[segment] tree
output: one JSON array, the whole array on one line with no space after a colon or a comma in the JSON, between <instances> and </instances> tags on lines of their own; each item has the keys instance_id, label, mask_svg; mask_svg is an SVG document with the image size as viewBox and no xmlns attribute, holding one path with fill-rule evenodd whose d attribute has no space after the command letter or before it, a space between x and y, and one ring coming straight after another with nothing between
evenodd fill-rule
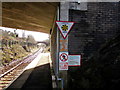
<instances>
[{"instance_id":1,"label":"tree","mask_svg":"<svg viewBox=\"0 0 120 90\"><path fill-rule=\"evenodd\" d=\"M33 36L32 35L28 35L27 40L27 41L32 43L36 43L36 42Z\"/></svg>"}]
</instances>

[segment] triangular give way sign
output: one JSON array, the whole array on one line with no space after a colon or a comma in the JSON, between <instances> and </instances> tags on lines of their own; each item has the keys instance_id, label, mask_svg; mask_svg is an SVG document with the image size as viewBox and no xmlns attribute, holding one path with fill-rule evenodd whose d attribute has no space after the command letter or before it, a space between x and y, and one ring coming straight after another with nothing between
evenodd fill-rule
<instances>
[{"instance_id":1,"label":"triangular give way sign","mask_svg":"<svg viewBox=\"0 0 120 90\"><path fill-rule=\"evenodd\" d=\"M72 27L74 23L75 22L65 21L56 21L56 23L64 39L66 38Z\"/></svg>"}]
</instances>

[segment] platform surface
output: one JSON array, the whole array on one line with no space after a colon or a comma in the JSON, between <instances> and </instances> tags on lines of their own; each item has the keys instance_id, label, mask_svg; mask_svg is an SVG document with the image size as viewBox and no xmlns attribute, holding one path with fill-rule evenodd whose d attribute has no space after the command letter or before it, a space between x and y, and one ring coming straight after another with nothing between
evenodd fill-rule
<instances>
[{"instance_id":1,"label":"platform surface","mask_svg":"<svg viewBox=\"0 0 120 90\"><path fill-rule=\"evenodd\" d=\"M49 57L49 53L41 53L39 57L38 55L38 59L36 59L36 64L35 61L32 62L21 75L21 76L12 83L7 89L8 90L10 90L14 88L14 89L27 90L32 90L30 89L39 90L51 90L52 88L52 80L50 68ZM33 62L33 66L32 64ZM32 66L34 67L31 67Z\"/></svg>"}]
</instances>

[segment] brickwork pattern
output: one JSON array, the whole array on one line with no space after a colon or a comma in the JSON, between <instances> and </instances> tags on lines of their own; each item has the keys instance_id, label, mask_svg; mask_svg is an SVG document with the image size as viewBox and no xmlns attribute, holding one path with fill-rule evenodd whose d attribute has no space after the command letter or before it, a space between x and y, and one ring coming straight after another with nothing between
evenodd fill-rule
<instances>
[{"instance_id":1,"label":"brickwork pattern","mask_svg":"<svg viewBox=\"0 0 120 90\"><path fill-rule=\"evenodd\" d=\"M83 59L87 59L101 47L104 43L108 41L112 38L117 34L118 34L119 27L118 22L120 21L118 16L119 16L118 12L119 12L118 8L120 3L116 2L89 2L87 5L87 10L84 11L80 10L74 10L70 9L69 12L69 21L74 21L75 23L75 24L71 31L69 35L69 39L68 43L69 53L72 54L81 54L83 55Z\"/></svg>"}]
</instances>

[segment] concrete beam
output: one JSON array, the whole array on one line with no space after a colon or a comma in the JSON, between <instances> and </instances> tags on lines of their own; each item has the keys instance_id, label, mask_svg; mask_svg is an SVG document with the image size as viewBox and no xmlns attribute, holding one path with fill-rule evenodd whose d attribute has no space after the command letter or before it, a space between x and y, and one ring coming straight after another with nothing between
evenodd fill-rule
<instances>
[{"instance_id":1,"label":"concrete beam","mask_svg":"<svg viewBox=\"0 0 120 90\"><path fill-rule=\"evenodd\" d=\"M2 9L3 14L2 15L2 26L7 27L22 29L33 31L36 31L40 32L49 33L49 31L52 27L52 24L57 10L56 10L58 3L46 2L3 2Z\"/></svg>"}]
</instances>

